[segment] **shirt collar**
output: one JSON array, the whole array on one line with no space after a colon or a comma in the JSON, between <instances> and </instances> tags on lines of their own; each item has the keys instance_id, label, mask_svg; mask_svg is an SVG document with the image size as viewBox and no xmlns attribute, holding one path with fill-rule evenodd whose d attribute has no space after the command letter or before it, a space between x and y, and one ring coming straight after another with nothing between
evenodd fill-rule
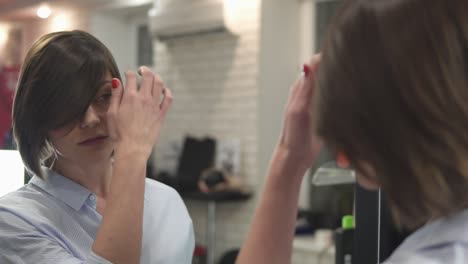
<instances>
[{"instance_id":1,"label":"shirt collar","mask_svg":"<svg viewBox=\"0 0 468 264\"><path fill-rule=\"evenodd\" d=\"M84 204L90 196L93 193L81 185L69 179L46 167L42 167L42 170L47 180L43 180L37 176L35 176L31 179L30 183L38 187L61 201L73 208L74 210L79 211Z\"/></svg>"}]
</instances>

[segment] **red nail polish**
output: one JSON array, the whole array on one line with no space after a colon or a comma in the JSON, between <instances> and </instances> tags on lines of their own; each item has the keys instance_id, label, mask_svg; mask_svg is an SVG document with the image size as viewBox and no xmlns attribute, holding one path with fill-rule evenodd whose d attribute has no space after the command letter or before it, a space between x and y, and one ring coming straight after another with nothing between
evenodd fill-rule
<instances>
[{"instance_id":1,"label":"red nail polish","mask_svg":"<svg viewBox=\"0 0 468 264\"><path fill-rule=\"evenodd\" d=\"M350 167L350 163L348 158L345 153L340 151L337 155L336 158L337 165L341 168L348 168Z\"/></svg>"},{"instance_id":2,"label":"red nail polish","mask_svg":"<svg viewBox=\"0 0 468 264\"><path fill-rule=\"evenodd\" d=\"M308 77L310 73L310 66L306 64L303 64L303 73L305 77Z\"/></svg>"},{"instance_id":3,"label":"red nail polish","mask_svg":"<svg viewBox=\"0 0 468 264\"><path fill-rule=\"evenodd\" d=\"M111 84L112 82L112 88L114 89L118 88L119 84L118 80L116 79L112 79Z\"/></svg>"}]
</instances>

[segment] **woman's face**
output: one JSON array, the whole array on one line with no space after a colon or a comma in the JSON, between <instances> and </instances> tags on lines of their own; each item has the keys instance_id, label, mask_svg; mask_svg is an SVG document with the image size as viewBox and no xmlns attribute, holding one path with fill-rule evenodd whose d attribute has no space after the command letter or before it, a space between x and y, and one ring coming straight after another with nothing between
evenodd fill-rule
<instances>
[{"instance_id":1,"label":"woman's face","mask_svg":"<svg viewBox=\"0 0 468 264\"><path fill-rule=\"evenodd\" d=\"M57 162L64 161L71 162L78 165L80 164L87 165L102 162L110 162L114 146L109 136L106 117L112 93L111 80L111 76L109 72L105 77L105 84L100 87L95 98L89 106L84 115L79 121L70 125L54 130L49 133L49 140L57 151L58 157Z\"/></svg>"}]
</instances>

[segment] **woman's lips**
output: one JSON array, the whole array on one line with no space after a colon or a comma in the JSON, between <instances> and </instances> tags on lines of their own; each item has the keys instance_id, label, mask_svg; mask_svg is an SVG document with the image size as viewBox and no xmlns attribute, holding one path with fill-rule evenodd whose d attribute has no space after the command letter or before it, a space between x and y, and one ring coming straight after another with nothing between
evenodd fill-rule
<instances>
[{"instance_id":1,"label":"woman's lips","mask_svg":"<svg viewBox=\"0 0 468 264\"><path fill-rule=\"evenodd\" d=\"M97 137L88 139L83 141L77 144L82 145L94 145L99 144L105 141L108 137L109 136L99 136Z\"/></svg>"}]
</instances>

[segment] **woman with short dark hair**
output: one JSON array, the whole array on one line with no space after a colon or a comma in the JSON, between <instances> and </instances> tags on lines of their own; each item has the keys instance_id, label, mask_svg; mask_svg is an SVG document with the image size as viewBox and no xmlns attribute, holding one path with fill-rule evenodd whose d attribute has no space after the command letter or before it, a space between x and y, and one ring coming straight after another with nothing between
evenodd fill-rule
<instances>
[{"instance_id":1,"label":"woman with short dark hair","mask_svg":"<svg viewBox=\"0 0 468 264\"><path fill-rule=\"evenodd\" d=\"M191 263L194 245L192 222L179 195L171 188L146 178L146 165L153 147L157 143L160 131L173 97L159 77L146 67L141 67L138 72L141 77L141 84L138 88L136 73L126 72L125 89L115 62L109 50L97 39L88 33L78 30L50 33L37 40L27 54L21 72L13 109L13 129L18 148L26 168L33 177L29 183L20 189L0 198L0 263Z\"/></svg>"},{"instance_id":2,"label":"woman with short dark hair","mask_svg":"<svg viewBox=\"0 0 468 264\"><path fill-rule=\"evenodd\" d=\"M380 188L386 193L396 222L405 227L417 229L385 263L468 263L468 0L349 0L344 3L329 31L321 56L315 56L310 65L304 67L304 76L294 85L287 107L282 135L274 153L263 196L249 234L239 256L238 263L290 263L299 189L302 177L317 155L321 140L336 153L347 157L356 170L358 183L370 189Z\"/></svg>"}]
</instances>

